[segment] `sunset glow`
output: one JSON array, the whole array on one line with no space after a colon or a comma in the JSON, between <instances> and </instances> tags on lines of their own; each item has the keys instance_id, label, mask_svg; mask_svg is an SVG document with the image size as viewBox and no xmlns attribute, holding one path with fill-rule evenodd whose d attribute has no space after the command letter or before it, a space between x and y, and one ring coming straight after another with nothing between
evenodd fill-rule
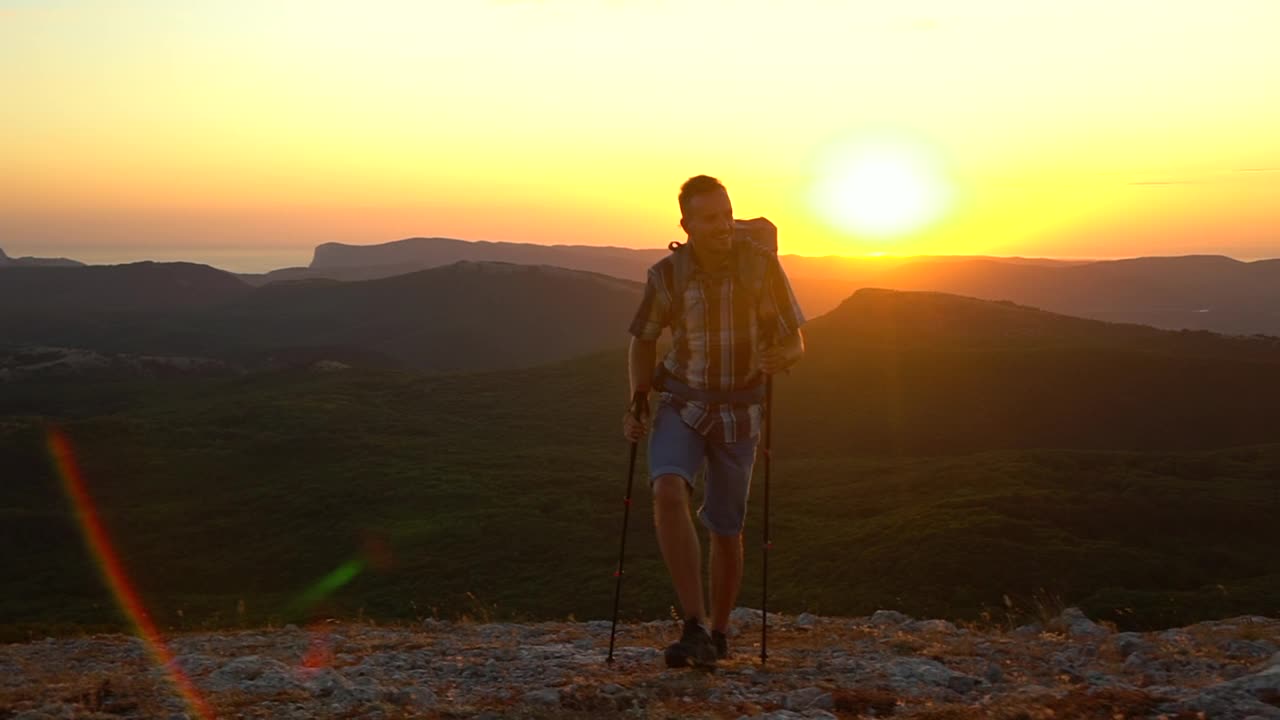
<instances>
[{"instance_id":1,"label":"sunset glow","mask_svg":"<svg viewBox=\"0 0 1280 720\"><path fill-rule=\"evenodd\" d=\"M937 161L929 156L927 149L903 139L866 137L845 147L834 148L824 153L824 166L814 194L815 205L819 214L831 220L837 228L855 236L892 241L932 223L948 210L954 192Z\"/></svg>"},{"instance_id":2,"label":"sunset glow","mask_svg":"<svg viewBox=\"0 0 1280 720\"><path fill-rule=\"evenodd\" d=\"M651 247L679 238L675 191L692 174L710 173L726 181L741 217L767 216L779 226L783 251L803 254L976 253L1077 257L1218 253L1243 258L1280 256L1280 95L1270 91L1280 59L1280 4L1269 0L1228 0L1222 4L1082 1L1065 5L998 0L873 3L700 0L682 3L501 0L453 3L398 0L364 3L0 0L0 166L0 246L11 255L68 256L89 261L189 258L243 270L306 264L316 244L332 241L373 244L412 236ZM867 128L911 141L867 150Z\"/></svg>"}]
</instances>

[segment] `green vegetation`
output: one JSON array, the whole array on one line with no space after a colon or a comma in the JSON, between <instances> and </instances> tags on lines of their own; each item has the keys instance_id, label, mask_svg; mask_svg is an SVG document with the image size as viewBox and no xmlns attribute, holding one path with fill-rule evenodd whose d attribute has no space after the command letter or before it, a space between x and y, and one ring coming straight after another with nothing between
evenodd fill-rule
<instances>
[{"instance_id":1,"label":"green vegetation","mask_svg":"<svg viewBox=\"0 0 1280 720\"><path fill-rule=\"evenodd\" d=\"M28 383L5 386L0 397L0 559L6 575L0 620L9 639L62 629L120 627L123 621L90 560L45 448L45 429L56 424L69 435L94 502L144 602L162 629L249 625L333 616L407 620L425 617L515 619L608 618L611 605L627 461L619 426L626 399L622 355L614 352L536 369L476 375L430 375L368 370L262 373L239 377L122 383ZM884 607L924 616L1016 622L1030 615L1037 599L1054 598L1126 627L1154 627L1240 613L1280 614L1280 578L1273 560L1280 543L1280 444L1183 452L1020 449L976 442L944 455L899 456L848 449L838 435L804 441L782 427L824 410L805 399L803 378L783 378L772 484L773 551L769 606L780 611L856 615ZM665 617L673 600L656 545L642 464L637 473L622 610L628 620ZM741 603L759 605L760 466L747 533L748 571ZM308 591L354 567L360 571L321 601L301 608ZM850 406L838 410L860 423L884 408Z\"/></svg>"}]
</instances>

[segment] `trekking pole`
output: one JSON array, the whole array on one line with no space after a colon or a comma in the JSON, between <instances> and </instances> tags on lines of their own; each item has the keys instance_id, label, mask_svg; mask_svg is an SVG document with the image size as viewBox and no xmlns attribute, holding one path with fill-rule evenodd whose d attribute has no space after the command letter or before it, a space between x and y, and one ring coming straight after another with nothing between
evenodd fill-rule
<instances>
[{"instance_id":1,"label":"trekking pole","mask_svg":"<svg viewBox=\"0 0 1280 720\"><path fill-rule=\"evenodd\" d=\"M769 504L772 424L771 419L773 380L772 375L766 375L764 419L764 454L765 481L764 498L762 560L762 632L760 657L762 664L767 663L767 632L768 596L767 587L769 551L772 547L769 522Z\"/></svg>"},{"instance_id":2,"label":"trekking pole","mask_svg":"<svg viewBox=\"0 0 1280 720\"><path fill-rule=\"evenodd\" d=\"M638 442L633 440L630 445L626 495L624 501L624 514L618 563L615 573L616 581L609 651L607 659L607 664L612 664L615 642L618 617L629 516L629 512L632 502L631 498L634 472ZM641 422L648 412L647 391L638 391L633 398L631 411L634 418Z\"/></svg>"}]
</instances>

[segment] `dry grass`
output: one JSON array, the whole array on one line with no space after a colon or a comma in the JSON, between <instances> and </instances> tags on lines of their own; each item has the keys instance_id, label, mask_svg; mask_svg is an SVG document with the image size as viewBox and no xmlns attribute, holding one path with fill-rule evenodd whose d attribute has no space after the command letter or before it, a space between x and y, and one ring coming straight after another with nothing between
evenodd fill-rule
<instances>
[{"instance_id":1,"label":"dry grass","mask_svg":"<svg viewBox=\"0 0 1280 720\"><path fill-rule=\"evenodd\" d=\"M1021 700L999 701L983 707L949 704L911 714L912 720L1124 720L1151 717L1163 699L1141 691L1110 689L1090 693L1082 689L1077 689L1060 698L1048 699L1043 702ZM1167 720L1204 720L1202 713L1183 713L1161 717Z\"/></svg>"},{"instance_id":2,"label":"dry grass","mask_svg":"<svg viewBox=\"0 0 1280 720\"><path fill-rule=\"evenodd\" d=\"M885 717L893 715L899 705L899 696L894 692L889 690L874 688L870 689L857 688L853 689L840 689L833 692L834 710L838 713L850 713L856 715L863 715L874 713L875 717Z\"/></svg>"},{"instance_id":3,"label":"dry grass","mask_svg":"<svg viewBox=\"0 0 1280 720\"><path fill-rule=\"evenodd\" d=\"M162 687L145 675L122 672L85 674L76 672L52 670L45 673L41 679L26 686L0 691L0 717L9 717L49 703L61 703L74 707L77 717L98 714L144 717L165 717L171 712L164 700L173 694L167 685Z\"/></svg>"}]
</instances>

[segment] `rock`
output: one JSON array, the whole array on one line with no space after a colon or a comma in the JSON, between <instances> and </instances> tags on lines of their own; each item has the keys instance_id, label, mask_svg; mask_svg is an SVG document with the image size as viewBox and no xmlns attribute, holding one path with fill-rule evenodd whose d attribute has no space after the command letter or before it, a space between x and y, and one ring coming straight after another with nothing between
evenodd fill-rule
<instances>
[{"instance_id":1,"label":"rock","mask_svg":"<svg viewBox=\"0 0 1280 720\"><path fill-rule=\"evenodd\" d=\"M820 619L816 616L806 612L798 616L794 622L794 625L801 628L811 628L817 624Z\"/></svg>"},{"instance_id":2,"label":"rock","mask_svg":"<svg viewBox=\"0 0 1280 720\"><path fill-rule=\"evenodd\" d=\"M306 668L301 671L302 683L313 696L323 698L352 689L352 683L333 668Z\"/></svg>"},{"instance_id":3,"label":"rock","mask_svg":"<svg viewBox=\"0 0 1280 720\"><path fill-rule=\"evenodd\" d=\"M1234 639L1227 642L1223 649L1228 657L1243 659L1256 659L1267 658L1275 652L1274 648L1264 643L1238 639Z\"/></svg>"},{"instance_id":4,"label":"rock","mask_svg":"<svg viewBox=\"0 0 1280 720\"><path fill-rule=\"evenodd\" d=\"M912 622L908 625L908 629L914 632L929 633L954 634L959 631L954 624L945 620L933 619Z\"/></svg>"},{"instance_id":5,"label":"rock","mask_svg":"<svg viewBox=\"0 0 1280 720\"><path fill-rule=\"evenodd\" d=\"M64 711L55 710L54 713L46 711L51 709L50 706L46 706L38 710L28 710L13 716L13 720L60 720L74 717L73 711L69 708Z\"/></svg>"},{"instance_id":6,"label":"rock","mask_svg":"<svg viewBox=\"0 0 1280 720\"><path fill-rule=\"evenodd\" d=\"M412 686L411 687L389 690L384 696L385 700L395 705L417 709L428 709L437 705L438 699L437 694L428 687Z\"/></svg>"},{"instance_id":7,"label":"rock","mask_svg":"<svg viewBox=\"0 0 1280 720\"><path fill-rule=\"evenodd\" d=\"M1004 679L1004 673L999 664L993 663L989 663L984 674L984 680L991 685L1002 683Z\"/></svg>"},{"instance_id":8,"label":"rock","mask_svg":"<svg viewBox=\"0 0 1280 720\"><path fill-rule=\"evenodd\" d=\"M561 695L560 690L553 688L544 688L537 690L527 692L522 696L522 700L527 703L543 705L559 705L561 701Z\"/></svg>"},{"instance_id":9,"label":"rock","mask_svg":"<svg viewBox=\"0 0 1280 720\"><path fill-rule=\"evenodd\" d=\"M1150 648L1150 644L1145 640L1141 634L1132 632L1123 632L1115 635L1110 638L1110 642L1120 656L1122 660L1125 659L1135 652Z\"/></svg>"},{"instance_id":10,"label":"rock","mask_svg":"<svg viewBox=\"0 0 1280 720\"><path fill-rule=\"evenodd\" d=\"M1209 687L1190 699L1171 705L1171 709L1178 711L1205 712L1208 717L1227 720L1243 719L1251 715L1259 715L1265 718L1280 718L1280 710L1269 703L1280 696L1280 666L1274 666L1255 673Z\"/></svg>"},{"instance_id":11,"label":"rock","mask_svg":"<svg viewBox=\"0 0 1280 720\"><path fill-rule=\"evenodd\" d=\"M189 678L205 675L218 667L219 663L215 658L206 655L193 653L176 656L172 661L176 668Z\"/></svg>"},{"instance_id":12,"label":"rock","mask_svg":"<svg viewBox=\"0 0 1280 720\"><path fill-rule=\"evenodd\" d=\"M1280 710L1248 696L1226 693L1204 693L1191 699L1162 706L1157 709L1166 714L1185 713L1203 713L1202 717L1212 718L1214 720L1243 720L1258 717L1268 720L1280 720Z\"/></svg>"},{"instance_id":13,"label":"rock","mask_svg":"<svg viewBox=\"0 0 1280 720\"><path fill-rule=\"evenodd\" d=\"M739 717L739 720L751 718L755 718L759 720L806 720L807 716L790 710L779 710L767 714L749 715L743 715Z\"/></svg>"},{"instance_id":14,"label":"rock","mask_svg":"<svg viewBox=\"0 0 1280 720\"><path fill-rule=\"evenodd\" d=\"M951 676L947 682L947 687L951 690L962 695L973 691L979 683L978 679L964 674L956 673Z\"/></svg>"},{"instance_id":15,"label":"rock","mask_svg":"<svg viewBox=\"0 0 1280 720\"><path fill-rule=\"evenodd\" d=\"M871 616L869 621L871 625L878 627L896 627L911 622L912 618L900 612L891 610L877 610Z\"/></svg>"},{"instance_id":16,"label":"rock","mask_svg":"<svg viewBox=\"0 0 1280 720\"><path fill-rule=\"evenodd\" d=\"M750 626L759 626L763 613L753 607L736 607L728 616L731 633L735 624ZM782 623L782 616L777 614L777 612L769 612L769 626L777 625Z\"/></svg>"},{"instance_id":17,"label":"rock","mask_svg":"<svg viewBox=\"0 0 1280 720\"><path fill-rule=\"evenodd\" d=\"M1080 609L1072 607L1064 610L1058 619L1065 625L1067 634L1070 638L1079 640L1100 639L1110 635L1110 631L1088 619Z\"/></svg>"},{"instance_id":18,"label":"rock","mask_svg":"<svg viewBox=\"0 0 1280 720\"><path fill-rule=\"evenodd\" d=\"M889 676L891 684L897 689L905 691L916 690L922 685L947 688L955 673L937 661L920 658L897 658L884 670Z\"/></svg>"},{"instance_id":19,"label":"rock","mask_svg":"<svg viewBox=\"0 0 1280 720\"><path fill-rule=\"evenodd\" d=\"M1274 665L1255 673L1227 682L1215 687L1242 691L1260 699L1280 697L1280 666Z\"/></svg>"},{"instance_id":20,"label":"rock","mask_svg":"<svg viewBox=\"0 0 1280 720\"><path fill-rule=\"evenodd\" d=\"M253 694L270 695L303 688L296 680L290 668L279 661L258 656L248 656L234 659L210 674L203 683L211 689L221 691L233 690Z\"/></svg>"},{"instance_id":21,"label":"rock","mask_svg":"<svg viewBox=\"0 0 1280 720\"><path fill-rule=\"evenodd\" d=\"M1033 623L1022 625L1010 632L1013 637L1021 639L1033 639L1039 637L1044 631L1043 625L1039 623Z\"/></svg>"},{"instance_id":22,"label":"rock","mask_svg":"<svg viewBox=\"0 0 1280 720\"><path fill-rule=\"evenodd\" d=\"M834 699L831 693L816 687L809 687L788 693L785 697L783 703L784 708L788 710L806 710L811 708L824 709L834 708Z\"/></svg>"}]
</instances>

